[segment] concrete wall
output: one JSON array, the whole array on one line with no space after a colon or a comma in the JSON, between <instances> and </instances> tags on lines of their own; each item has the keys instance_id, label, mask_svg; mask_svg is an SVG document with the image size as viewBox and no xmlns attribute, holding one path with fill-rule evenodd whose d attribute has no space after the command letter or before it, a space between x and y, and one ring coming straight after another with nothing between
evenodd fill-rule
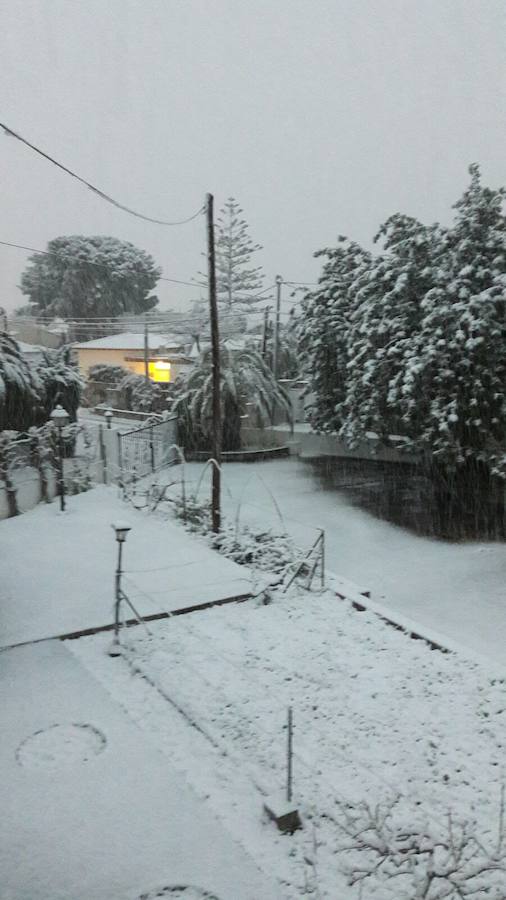
<instances>
[{"instance_id":1,"label":"concrete wall","mask_svg":"<svg viewBox=\"0 0 506 900\"><path fill-rule=\"evenodd\" d=\"M65 338L63 335L50 332L47 328L34 322L27 321L27 319L19 320L14 316L9 320L10 331L16 340L23 341L32 344L36 344L51 349L57 349L65 343Z\"/></svg>"},{"instance_id":2,"label":"concrete wall","mask_svg":"<svg viewBox=\"0 0 506 900\"><path fill-rule=\"evenodd\" d=\"M304 458L318 458L327 456L336 457L385 461L390 462L417 462L418 458L414 455L406 454L393 447L381 447L372 439L352 449L346 446L336 435L328 434L319 434L312 432L309 425L296 425L293 433L285 426L276 426L262 429L245 426L242 430L244 446L262 448L288 445L292 454L297 454Z\"/></svg>"},{"instance_id":3,"label":"concrete wall","mask_svg":"<svg viewBox=\"0 0 506 900\"><path fill-rule=\"evenodd\" d=\"M351 449L335 435L329 434L319 434L309 431L296 434L299 447L299 452L302 457L311 458L316 458L324 456L329 456L370 460L373 459L390 462L417 462L417 457L399 451L394 447L383 447L373 440L362 443Z\"/></svg>"}]
</instances>

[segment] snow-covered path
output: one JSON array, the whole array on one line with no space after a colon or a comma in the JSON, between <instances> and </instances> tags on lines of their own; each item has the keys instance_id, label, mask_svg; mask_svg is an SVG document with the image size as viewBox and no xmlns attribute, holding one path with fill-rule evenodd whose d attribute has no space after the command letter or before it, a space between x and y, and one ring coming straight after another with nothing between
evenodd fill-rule
<instances>
[{"instance_id":1,"label":"snow-covered path","mask_svg":"<svg viewBox=\"0 0 506 900\"><path fill-rule=\"evenodd\" d=\"M224 468L224 504L234 516L238 501L243 496L242 520L255 515L279 528L279 519L268 491L272 492L286 520L287 529L304 545L308 546L319 527L325 529L327 568L371 590L372 597L391 609L403 614L500 664L506 663L506 547L500 543L470 543L452 544L417 536L354 507L337 491L324 490L313 475L309 464L292 459L251 464L227 464ZM192 478L197 478L200 466L193 464L189 467Z\"/></svg>"},{"instance_id":2,"label":"snow-covered path","mask_svg":"<svg viewBox=\"0 0 506 900\"><path fill-rule=\"evenodd\" d=\"M111 523L127 521L132 527L124 551L123 566L126 571L123 587L142 616L247 593L250 586L247 570L209 550L203 542L190 536L176 524L168 522L161 525L155 517L143 514L118 498L116 489L100 486L84 494L68 498L66 513L60 513L57 503L42 505L18 517L0 522L0 647L105 625L113 621L114 577L117 549Z\"/></svg>"},{"instance_id":3,"label":"snow-covered path","mask_svg":"<svg viewBox=\"0 0 506 900\"><path fill-rule=\"evenodd\" d=\"M235 842L204 801L198 799L169 760L156 749L145 731L140 731L62 642L53 641L0 652L0 705L3 725L0 758L2 781L0 789L0 900L134 900L162 896L228 900L281 900L283 892L261 873L246 850ZM193 886L202 890L169 893L169 886Z\"/></svg>"}]
</instances>

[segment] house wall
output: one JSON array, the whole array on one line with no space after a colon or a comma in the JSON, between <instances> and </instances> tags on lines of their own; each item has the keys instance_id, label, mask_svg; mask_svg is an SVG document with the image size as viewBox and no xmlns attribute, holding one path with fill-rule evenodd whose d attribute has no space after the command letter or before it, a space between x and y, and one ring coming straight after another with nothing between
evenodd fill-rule
<instances>
[{"instance_id":1,"label":"house wall","mask_svg":"<svg viewBox=\"0 0 506 900\"><path fill-rule=\"evenodd\" d=\"M107 349L93 348L85 349L77 348L79 368L84 375L87 375L90 367L96 365L109 365L122 366L130 371L143 375L143 363L133 362L134 361L126 362L125 358L131 351L119 349ZM140 366L139 370L134 366Z\"/></svg>"},{"instance_id":2,"label":"house wall","mask_svg":"<svg viewBox=\"0 0 506 900\"><path fill-rule=\"evenodd\" d=\"M133 350L119 349L87 348L89 349L77 348L79 369L86 377L91 366L98 365L110 365L121 366L134 374L144 375L144 359L131 359ZM175 381L179 374L188 370L190 364L183 362L171 362L171 382Z\"/></svg>"}]
</instances>

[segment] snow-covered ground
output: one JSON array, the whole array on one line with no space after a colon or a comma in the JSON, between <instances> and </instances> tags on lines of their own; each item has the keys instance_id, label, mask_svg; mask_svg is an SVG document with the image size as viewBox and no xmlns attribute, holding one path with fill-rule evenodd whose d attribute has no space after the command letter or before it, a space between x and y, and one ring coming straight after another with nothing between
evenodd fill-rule
<instances>
[{"instance_id":1,"label":"snow-covered ground","mask_svg":"<svg viewBox=\"0 0 506 900\"><path fill-rule=\"evenodd\" d=\"M0 810L0 900L137 900L164 896L174 900L260 900L278 900L285 896L272 878L262 875L247 849L240 846L204 799L197 797L166 755L162 755L146 732L140 731L120 706L128 706L128 696L113 699L61 642L51 641L0 652L0 704L2 715Z\"/></svg>"},{"instance_id":2,"label":"snow-covered ground","mask_svg":"<svg viewBox=\"0 0 506 900\"><path fill-rule=\"evenodd\" d=\"M256 519L279 529L280 519L273 503L273 496L285 520L286 528L302 546L309 546L319 527L325 529L327 568L369 589L372 597L391 609L443 634L452 640L495 660L506 665L506 549L504 543L448 543L418 536L383 521L355 507L338 491L324 490L313 475L310 464L291 458L284 460L246 464L226 464L223 469L224 503L233 519L241 502L241 522ZM197 479L202 468L197 463L187 466L190 479Z\"/></svg>"},{"instance_id":3,"label":"snow-covered ground","mask_svg":"<svg viewBox=\"0 0 506 900\"><path fill-rule=\"evenodd\" d=\"M463 656L444 654L389 627L371 613L358 611L329 592L312 595L296 587L267 606L252 602L210 610L160 623L151 639L130 631L125 658L118 662L106 657L104 634L69 644L71 650L108 688L196 788L246 842L259 863L285 883L290 900L305 896L305 887L318 887L320 900L352 900L361 894L346 886L341 870L343 837L336 824L342 802L378 804L400 794L400 826L442 829L449 809L455 822L475 820L481 841L487 842L498 822L501 783L505 780L506 708L503 683ZM272 825L258 826L263 797L283 790L286 774L286 710L291 704L295 716L294 765L295 794L304 818L304 830L288 838L278 838ZM387 894L373 881L362 897L412 899L409 886L400 881L396 893Z\"/></svg>"},{"instance_id":4,"label":"snow-covered ground","mask_svg":"<svg viewBox=\"0 0 506 900\"><path fill-rule=\"evenodd\" d=\"M43 504L21 516L0 522L0 647L106 625L113 621L114 583L117 549L112 523L126 520L131 527L123 552L124 588L141 614L146 615L246 593L251 588L248 570L210 551L203 542L190 538L183 529L169 522L163 524L124 503L115 488L100 486L88 492L67 499L67 510L62 514L57 503Z\"/></svg>"},{"instance_id":5,"label":"snow-covered ground","mask_svg":"<svg viewBox=\"0 0 506 900\"><path fill-rule=\"evenodd\" d=\"M396 816L399 828L425 828L445 836L445 814L473 823L482 842L492 841L505 774L506 721L505 676L500 675L506 620L501 603L502 545L451 545L415 537L354 508L334 492L323 492L302 463L288 461L227 465L224 469L224 506L232 522L288 531L299 545L308 549L321 527L325 528L327 567L371 590L374 599L472 649L488 653L490 668L467 657L465 651L446 655L384 624L373 612L360 612L330 591L309 593L296 585L266 606L255 600L152 623L149 638L137 627L126 632L127 649L120 659L107 656L111 633L60 643L35 644L0 652L0 685L5 739L2 743L3 787L0 844L3 848L1 900L129 900L178 895L167 887L181 885L180 900L298 900L311 895L322 900L414 900L409 884L400 879L393 894L372 881L362 893L348 886L343 871L342 804L382 803L399 794ZM110 523L127 519L133 527L125 548L126 585L142 614L247 591L255 576L215 553L163 513L139 512L118 499L114 489L101 487L72 499L64 516L54 503L0 524L1 566L0 646L104 624L111 619L115 543ZM305 829L287 838L261 818L264 798L283 790L286 771L286 707L294 709L295 791ZM202 466L186 465L187 489L195 488ZM198 885L200 894L181 890L183 885ZM493 900L506 899L499 886Z\"/></svg>"}]
</instances>

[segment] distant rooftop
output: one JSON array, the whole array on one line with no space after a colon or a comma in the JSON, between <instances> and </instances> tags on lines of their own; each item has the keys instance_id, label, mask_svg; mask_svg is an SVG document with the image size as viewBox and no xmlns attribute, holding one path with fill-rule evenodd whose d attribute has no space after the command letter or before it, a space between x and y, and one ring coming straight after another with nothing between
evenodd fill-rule
<instances>
[{"instance_id":1,"label":"distant rooftop","mask_svg":"<svg viewBox=\"0 0 506 900\"><path fill-rule=\"evenodd\" d=\"M142 332L136 333L129 332L112 335L84 342L74 344L75 349L115 349L132 351L136 350L139 351L144 349L144 335ZM182 346L181 338L170 335L162 335L155 333L149 332L148 337L148 345L150 350L156 350L161 347L178 348Z\"/></svg>"}]
</instances>

